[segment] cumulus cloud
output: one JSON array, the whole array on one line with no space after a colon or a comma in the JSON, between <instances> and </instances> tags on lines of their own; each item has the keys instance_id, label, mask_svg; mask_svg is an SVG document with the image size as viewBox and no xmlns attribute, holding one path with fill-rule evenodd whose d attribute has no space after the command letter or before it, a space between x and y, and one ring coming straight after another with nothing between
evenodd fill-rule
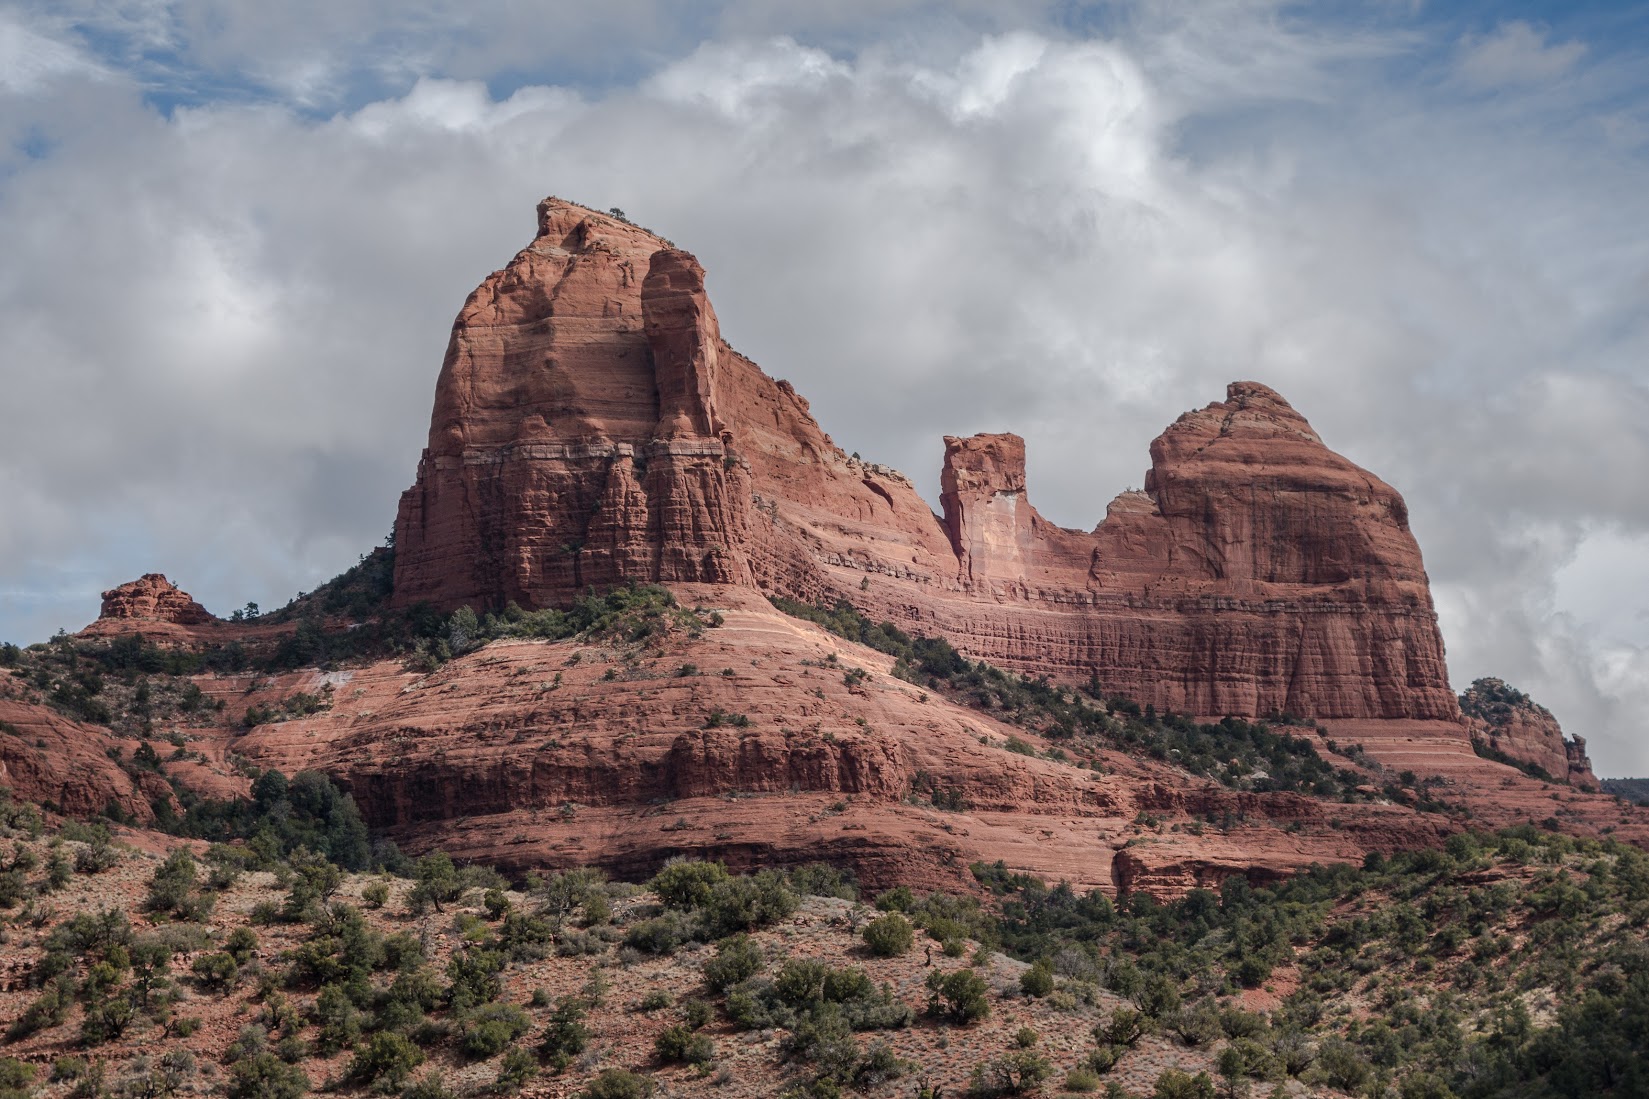
<instances>
[{"instance_id":1,"label":"cumulus cloud","mask_svg":"<svg viewBox=\"0 0 1649 1099\"><path fill-rule=\"evenodd\" d=\"M312 26L257 10L217 23L176 2L80 11L109 41L147 43L123 80L63 70L47 95L0 97L0 126L50 151L11 152L0 185L0 354L9 367L0 418L0 632L25 641L93 617L99 588L160 568L220 613L251 598L268 606L333 574L382 537L414 469L448 327L467 291L531 237L533 203L546 192L622 209L700 255L727 337L771 372L794 382L841 445L905 469L934 501L942 435L1008 429L1028 436L1032 499L1057 522L1090 528L1118 490L1141 484L1149 440L1181 411L1221 397L1226 381L1253 376L1283 390L1332 445L1403 490L1435 584L1456 683L1496 673L1529 690L1590 743L1604 771L1649 771L1640 721L1649 673L1634 615L1649 605L1623 565L1649 537L1649 486L1626 474L1649 460L1647 244L1621 229L1649 216L1649 165L1606 121L1633 109L1616 94L1587 97L1589 53L1564 62L1569 99L1520 109L1450 84L1464 56L1423 53L1403 20L1376 30L1300 20L1278 4L1142 5L1096 28L1060 25L1048 8L902 6L874 26L858 10L726 4L689 28L664 16L620 40L599 14L571 20L541 53L506 7L504 35L453 7L403 7L428 23L388 35L367 6L325 5ZM235 72L283 90L156 106L154 58L195 75ZM601 79L496 78L546 65L545 57L606 36L614 68ZM58 28L63 49L85 56L73 29Z\"/></svg>"}]
</instances>

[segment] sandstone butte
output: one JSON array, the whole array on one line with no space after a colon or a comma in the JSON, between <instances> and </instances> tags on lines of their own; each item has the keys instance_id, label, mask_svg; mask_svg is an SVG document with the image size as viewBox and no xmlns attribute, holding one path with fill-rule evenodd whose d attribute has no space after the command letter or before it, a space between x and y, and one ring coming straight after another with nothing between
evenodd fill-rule
<instances>
[{"instance_id":1,"label":"sandstone butte","mask_svg":"<svg viewBox=\"0 0 1649 1099\"><path fill-rule=\"evenodd\" d=\"M723 616L721 628L630 643L500 641L424 675L393 661L274 677L200 676L229 715L194 731L202 759L182 780L232 789L231 752L261 766L322 768L346 783L371 823L406 843L517 866L595 863L638 874L674 853L714 855L741 866L836 859L876 884L956 885L974 858L1106 890L1170 893L1238 871L1262 878L1316 862L1438 841L1461 820L1396 804L1336 805L1296 794L1236 792L1168 765L1104 751L1098 771L1004 750L1019 730L895 678L890 658L775 611L766 596L852 604L911 632L945 637L970 658L1206 718L1292 714L1315 722L1318 752L1343 767L1353 743L1384 768L1432 776L1478 827L1553 818L1564 828L1649 842L1649 815L1598 794L1582 747L1533 704L1495 731L1465 717L1450 685L1427 577L1398 492L1331 450L1282 396L1255 381L1230 384L1223 400L1183 415L1152 443L1144 490L1121 493L1090 532L1057 527L1029 503L1023 440L1011 433L946 439L939 515L899 472L843 454L788 383L771 379L722 339L698 261L637 226L552 197L539 205L537 238L472 293L457 317L437 386L428 444L396 517L393 604L445 609L562 606L588 587L650 581ZM279 627L222 623L153 574L107 593L92 637L135 632L176 644L272 636ZM244 706L326 688L330 710L248 730L232 720ZM923 783L961 792L967 811L943 813L910 797ZM1474 752L1472 736L1563 781L1545 783ZM749 726L710 727L714 711L745 715Z\"/></svg>"}]
</instances>

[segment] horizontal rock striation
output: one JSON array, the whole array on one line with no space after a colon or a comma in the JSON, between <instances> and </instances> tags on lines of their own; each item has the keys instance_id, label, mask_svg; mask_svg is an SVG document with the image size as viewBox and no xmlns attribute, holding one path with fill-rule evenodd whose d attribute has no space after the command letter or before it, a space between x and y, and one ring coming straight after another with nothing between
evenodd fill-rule
<instances>
[{"instance_id":1,"label":"horizontal rock striation","mask_svg":"<svg viewBox=\"0 0 1649 1099\"><path fill-rule=\"evenodd\" d=\"M1005 434L946 439L940 518L899 473L842 454L788 383L773 381L723 341L697 261L633 225L551 198L540 205L538 238L473 293L457 319L437 388L428 446L397 514L396 602L478 607L562 605L585 587L629 580L732 585L812 601L845 598L906 628L945 635L967 654L1010 668L1087 681L1166 709L1203 715L1288 713L1323 718L1459 721L1424 571L1400 495L1327 447L1281 396L1257 382L1233 383L1224 400L1183 416L1153 443L1144 492L1122 493L1091 532L1062 529L1042 518L1029 501L1022 439Z\"/></svg>"},{"instance_id":2,"label":"horizontal rock striation","mask_svg":"<svg viewBox=\"0 0 1649 1099\"><path fill-rule=\"evenodd\" d=\"M86 637L113 636L138 632L162 641L182 641L191 639L197 629L212 626L220 622L201 605L159 573L150 573L103 593L99 618L82 632Z\"/></svg>"},{"instance_id":3,"label":"horizontal rock striation","mask_svg":"<svg viewBox=\"0 0 1649 1099\"><path fill-rule=\"evenodd\" d=\"M737 866L793 865L825 858L851 866L870 886L966 887L971 862L1000 860L1043 877L1107 890L1141 888L1165 896L1239 872L1274 877L1310 864L1440 841L1449 822L1394 805L1362 805L1355 814L1299 794L1234 791L1153 761L1105 751L1097 769L1008 749L1012 737L1045 748L1032 734L947 702L892 674L892 660L778 613L753 593L724 588L723 625L696 636L653 637L643 644L588 639L553 642L500 641L425 674L388 661L356 668L337 684L330 709L291 720L224 732L237 752L262 767L323 769L347 786L369 823L415 851L437 844L451 853L517 868L598 864L630 877L645 874L674 854L722 858ZM208 691L240 708L319 688L313 671L254 681L243 677L201 681ZM1185 828L1203 819L1228 821L1223 828ZM1168 823L1142 829L1142 812Z\"/></svg>"}]
</instances>

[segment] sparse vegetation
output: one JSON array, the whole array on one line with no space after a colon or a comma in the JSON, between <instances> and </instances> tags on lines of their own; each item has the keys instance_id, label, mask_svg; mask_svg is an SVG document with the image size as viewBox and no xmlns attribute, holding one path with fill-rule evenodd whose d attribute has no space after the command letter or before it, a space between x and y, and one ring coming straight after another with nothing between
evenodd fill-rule
<instances>
[{"instance_id":1,"label":"sparse vegetation","mask_svg":"<svg viewBox=\"0 0 1649 1099\"><path fill-rule=\"evenodd\" d=\"M895 657L894 674L1063 746L1060 751L1112 748L1170 763L1234 788L1257 791L1288 790L1336 800L1354 800L1363 796L1357 788L1368 781L1352 772L1338 770L1321 758L1309 738L1262 723L1228 717L1216 723L1200 723L1182 715L1159 714L1128 699L1107 693L1097 681L1077 690L1005 672L984 663L967 661L944 639L910 635L889 622L873 623L846 600L825 608L781 598L770 598L777 610L815 623L832 632ZM937 808L951 794L929 780L925 788L918 780L913 789L928 796ZM1022 754L1037 754L1034 746L1021 738L1010 736L1003 747Z\"/></svg>"}]
</instances>

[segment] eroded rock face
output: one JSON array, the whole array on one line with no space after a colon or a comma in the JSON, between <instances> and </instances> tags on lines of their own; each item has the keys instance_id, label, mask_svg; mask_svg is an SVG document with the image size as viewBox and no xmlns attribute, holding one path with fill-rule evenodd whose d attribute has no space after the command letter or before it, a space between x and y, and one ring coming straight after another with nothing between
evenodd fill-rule
<instances>
[{"instance_id":1,"label":"eroded rock face","mask_svg":"<svg viewBox=\"0 0 1649 1099\"><path fill-rule=\"evenodd\" d=\"M127 771L111 758L110 748L129 757L138 745L114 736L108 729L75 721L44 706L0 696L0 784L16 798L74 816L91 816L117 810L128 819L147 824L154 819L153 805L163 800L175 809L178 805L164 777L149 771Z\"/></svg>"},{"instance_id":2,"label":"eroded rock face","mask_svg":"<svg viewBox=\"0 0 1649 1099\"><path fill-rule=\"evenodd\" d=\"M102 593L100 620L135 624L146 623L186 626L207 625L217 620L204 607L174 585L161 573L148 573L136 580Z\"/></svg>"},{"instance_id":3,"label":"eroded rock face","mask_svg":"<svg viewBox=\"0 0 1649 1099\"><path fill-rule=\"evenodd\" d=\"M719 332L697 262L634 227L549 199L541 205L539 238L474 292L457 319L437 389L429 441L414 486L403 495L397 519L396 600L404 605L426 599L442 607L553 604L586 587L624 581L749 583L751 575L740 551L749 489L717 428Z\"/></svg>"},{"instance_id":4,"label":"eroded rock face","mask_svg":"<svg viewBox=\"0 0 1649 1099\"><path fill-rule=\"evenodd\" d=\"M999 860L1052 881L1169 896L1233 873L1278 877L1315 862L1360 859L1363 852L1437 843L1450 822L1396 805L1361 805L1354 814L1298 794L1233 791L1161 763L1107 750L1094 768L1008 750L1010 736L1044 744L1024 730L952 704L892 675L892 660L776 611L755 593L725 586L684 595L714 603L724 623L701 634L656 635L637 645L620 640L500 641L425 674L392 660L351 669L333 692L331 709L286 721L216 734L260 767L325 770L347 786L369 823L415 852L437 845L454 855L517 868L598 864L627 877L645 876L673 854L720 858L743 869L827 860L851 866L868 887L971 888L970 863ZM204 689L239 709L318 688L322 673L303 671L277 677L201 680ZM1232 821L1226 828L1186 828L1204 819ZM1142 812L1159 818L1155 828L1135 824Z\"/></svg>"},{"instance_id":5,"label":"eroded rock face","mask_svg":"<svg viewBox=\"0 0 1649 1099\"><path fill-rule=\"evenodd\" d=\"M1459 721L1422 561L1397 492L1325 447L1304 419L1275 392L1255 382L1233 383L1224 400L1183 416L1153 443L1144 492L1123 493L1092 532L1059 529L1030 504L1022 439L1008 434L946 439L940 520L899 473L843 455L787 383L773 381L723 341L696 260L634 226L552 198L540 205L538 238L474 292L458 318L438 385L428 448L397 516L396 601L478 606L563 604L588 585L631 580L728 584L811 601L844 597L909 629L945 635L970 656L1075 682L1097 677L1106 688L1167 709L1201 715L1291 713L1315 717Z\"/></svg>"},{"instance_id":6,"label":"eroded rock face","mask_svg":"<svg viewBox=\"0 0 1649 1099\"><path fill-rule=\"evenodd\" d=\"M1556 719L1546 708L1535 703L1528 696L1495 677L1476 680L1460 699L1460 705L1469 722L1473 738L1495 751L1518 761L1538 767L1554 780L1582 789L1595 792L1601 789L1585 751L1585 740L1580 737L1566 738Z\"/></svg>"}]
</instances>

